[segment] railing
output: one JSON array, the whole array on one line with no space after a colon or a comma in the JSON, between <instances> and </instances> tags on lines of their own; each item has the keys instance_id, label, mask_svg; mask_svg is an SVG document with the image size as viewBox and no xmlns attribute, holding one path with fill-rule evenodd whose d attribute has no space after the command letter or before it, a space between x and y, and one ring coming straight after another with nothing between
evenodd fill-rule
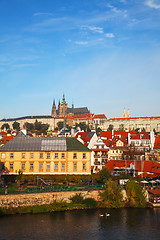
<instances>
[{"instance_id":1,"label":"railing","mask_svg":"<svg viewBox=\"0 0 160 240\"><path fill-rule=\"evenodd\" d=\"M4 188L0 188L0 195L10 194L14 194L31 193L35 193L52 192L70 191L88 191L99 190L103 190L103 185L68 185L70 186L62 185L57 185L53 186L43 186L27 187L22 189L10 188L6 189Z\"/></svg>"}]
</instances>

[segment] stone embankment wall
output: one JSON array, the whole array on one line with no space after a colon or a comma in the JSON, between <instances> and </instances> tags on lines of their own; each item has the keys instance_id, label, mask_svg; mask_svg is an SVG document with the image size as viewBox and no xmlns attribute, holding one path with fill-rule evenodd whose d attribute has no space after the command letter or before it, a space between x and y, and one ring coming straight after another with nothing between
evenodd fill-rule
<instances>
[{"instance_id":1,"label":"stone embankment wall","mask_svg":"<svg viewBox=\"0 0 160 240\"><path fill-rule=\"evenodd\" d=\"M77 194L81 193L84 198L88 198L90 197L95 199L96 200L100 200L99 191L71 191L67 192L63 192L37 193L31 194L33 193L27 194L23 194L5 195L1 195L0 198L0 206L1 208L5 208L14 207L12 208L21 207L31 206L40 205L50 204L53 203L56 199L56 201L65 200L66 202L70 202L70 198L76 194Z\"/></svg>"}]
</instances>

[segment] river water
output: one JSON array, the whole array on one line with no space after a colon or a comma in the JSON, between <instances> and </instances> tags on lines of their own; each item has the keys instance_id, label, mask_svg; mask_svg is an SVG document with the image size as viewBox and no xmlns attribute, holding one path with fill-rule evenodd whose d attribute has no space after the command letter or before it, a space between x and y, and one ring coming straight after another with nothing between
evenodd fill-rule
<instances>
[{"instance_id":1,"label":"river water","mask_svg":"<svg viewBox=\"0 0 160 240\"><path fill-rule=\"evenodd\" d=\"M160 240L160 209L131 209L106 209L84 210L76 210L63 212L59 212L39 214L31 214L7 216L0 217L0 239L7 240L13 239L14 240L22 240L26 239L33 240L37 239L38 240L51 240L49 239L58 240L73 240L71 239L80 240L127 240ZM110 213L110 216L105 216L106 213Z\"/></svg>"}]
</instances>

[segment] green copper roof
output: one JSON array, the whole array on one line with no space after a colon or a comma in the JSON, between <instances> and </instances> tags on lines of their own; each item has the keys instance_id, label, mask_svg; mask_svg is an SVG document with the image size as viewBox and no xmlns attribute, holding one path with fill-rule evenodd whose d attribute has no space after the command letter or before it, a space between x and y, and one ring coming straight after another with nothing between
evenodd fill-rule
<instances>
[{"instance_id":1,"label":"green copper roof","mask_svg":"<svg viewBox=\"0 0 160 240\"><path fill-rule=\"evenodd\" d=\"M73 137L74 138L70 137L67 137L66 140L67 146L67 150L70 151L92 151L88 148L75 138Z\"/></svg>"}]
</instances>

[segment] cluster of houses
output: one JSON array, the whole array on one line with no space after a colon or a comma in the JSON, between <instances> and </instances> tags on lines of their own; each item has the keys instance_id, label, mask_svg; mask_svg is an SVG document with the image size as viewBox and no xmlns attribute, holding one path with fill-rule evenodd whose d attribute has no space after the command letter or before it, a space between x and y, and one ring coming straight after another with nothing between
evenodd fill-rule
<instances>
[{"instance_id":1,"label":"cluster of houses","mask_svg":"<svg viewBox=\"0 0 160 240\"><path fill-rule=\"evenodd\" d=\"M26 174L86 174L97 173L104 168L106 168L114 175L118 175L122 172L129 173L134 176L149 177L153 178L160 175L160 135L155 135L154 131L149 132L143 131L138 132L136 131L115 130L109 131L100 131L98 135L95 130L87 132L83 131L79 131L74 134L74 137L68 137L60 135L54 131L52 136L49 135L45 137L35 137L32 135L27 135L23 133L16 134L15 130L9 137L5 131L0 132L0 154L1 170L3 174L17 174L19 170Z\"/></svg>"}]
</instances>

